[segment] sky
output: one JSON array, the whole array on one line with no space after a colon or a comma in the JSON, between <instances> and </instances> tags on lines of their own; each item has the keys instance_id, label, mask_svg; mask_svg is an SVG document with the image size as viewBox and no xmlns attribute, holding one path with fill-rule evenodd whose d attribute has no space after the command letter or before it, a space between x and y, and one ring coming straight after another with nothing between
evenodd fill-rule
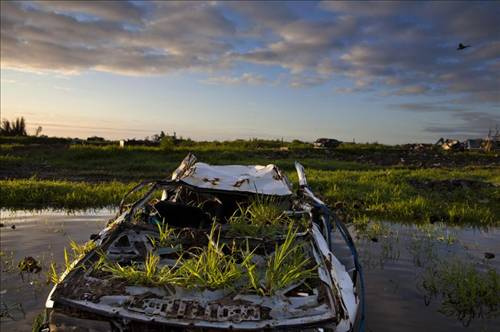
<instances>
[{"instance_id":1,"label":"sky","mask_svg":"<svg viewBox=\"0 0 500 332\"><path fill-rule=\"evenodd\" d=\"M500 123L500 2L456 1L399 2L395 1L356 2L352 1L233 2L47 1L1 1L1 118L11 120L24 115L30 134L40 125L45 135L83 138L96 135L111 139L143 138L163 131L198 140L222 140L240 138L298 139L311 141L319 137L330 137L345 141L389 143L434 142L441 137L483 137ZM463 50L456 50L459 43L471 46Z\"/></svg>"}]
</instances>

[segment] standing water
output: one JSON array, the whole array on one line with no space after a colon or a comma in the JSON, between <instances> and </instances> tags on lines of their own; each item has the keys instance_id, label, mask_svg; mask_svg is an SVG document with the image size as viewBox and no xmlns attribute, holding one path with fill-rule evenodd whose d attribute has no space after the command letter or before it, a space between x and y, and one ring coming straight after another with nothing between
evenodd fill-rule
<instances>
[{"instance_id":1,"label":"standing water","mask_svg":"<svg viewBox=\"0 0 500 332\"><path fill-rule=\"evenodd\" d=\"M387 223L372 223L361 229L352 229L365 273L366 301L366 331L500 331L499 294L497 284L496 293L491 295L481 312L478 307L472 314L454 311L455 307L447 304L440 292L439 274L449 272L446 277L452 276L457 267L472 266L482 277L489 272L497 278L500 270L500 229L496 228L485 231L437 226L418 227ZM89 240L90 235L101 230L114 213L104 210L91 213L68 214L49 211L35 214L22 212L2 212L0 221L3 225L0 229L0 259L1 275L0 292L1 310L0 331L30 331L33 320L42 309L51 286L47 284L47 272L51 262L55 261L61 267L64 263L64 248L68 248L71 240L81 243ZM39 273L20 272L18 264L22 259L31 256L37 260L42 269ZM339 248L335 254L341 258L348 255ZM491 311L488 306L496 296L496 305Z\"/></svg>"}]
</instances>

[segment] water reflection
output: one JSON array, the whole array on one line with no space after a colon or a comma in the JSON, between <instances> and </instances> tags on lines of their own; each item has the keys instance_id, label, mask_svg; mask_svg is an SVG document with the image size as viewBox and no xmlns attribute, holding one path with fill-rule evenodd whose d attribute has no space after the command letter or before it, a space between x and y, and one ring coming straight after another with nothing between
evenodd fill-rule
<instances>
[{"instance_id":1,"label":"water reflection","mask_svg":"<svg viewBox=\"0 0 500 332\"><path fill-rule=\"evenodd\" d=\"M498 228L487 230L451 228L441 224L421 226L411 226L380 222L365 222L363 226L352 225L351 229L357 239L358 250L363 261L367 292L367 326L369 331L419 331L425 328L442 331L453 331L464 329L469 325L472 330L494 331L500 326L500 279L499 274L500 266L498 258L485 259L485 251L494 255L500 251L500 232Z\"/></svg>"},{"instance_id":2,"label":"water reflection","mask_svg":"<svg viewBox=\"0 0 500 332\"><path fill-rule=\"evenodd\" d=\"M469 307L476 311L463 314L452 305L446 303L447 298L452 302L457 300L442 293L440 283L462 285L461 280L476 275L467 266L481 274L488 273L498 276L500 269L500 229L483 230L452 228L437 224L421 227L364 220L361 226L351 226L365 270L367 331L440 331L475 330L496 331L500 325L499 313L500 305L488 307L497 297L493 290L481 310L477 300ZM83 244L92 234L100 230L113 215L112 211L102 210L89 213L72 213L47 211L35 214L23 212L1 214L0 243L1 247L0 260L1 275L0 290L1 312L0 331L30 331L33 320L43 307L50 287L46 282L51 260L64 265L64 247L69 248L70 239ZM22 279L19 273L18 263L26 256L36 258L43 270L39 273L24 273ZM457 292L451 286L446 288L460 299L474 297L465 291ZM334 253L341 258L350 256L340 248ZM494 254L495 258L485 259L485 252ZM14 230L10 225L17 225Z\"/></svg>"}]
</instances>

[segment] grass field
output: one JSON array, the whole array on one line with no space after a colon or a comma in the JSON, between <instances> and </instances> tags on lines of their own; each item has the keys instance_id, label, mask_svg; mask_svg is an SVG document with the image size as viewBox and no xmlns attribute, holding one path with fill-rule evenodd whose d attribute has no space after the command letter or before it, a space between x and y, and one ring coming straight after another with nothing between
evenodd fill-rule
<instances>
[{"instance_id":1,"label":"grass field","mask_svg":"<svg viewBox=\"0 0 500 332\"><path fill-rule=\"evenodd\" d=\"M292 181L296 181L293 161L298 160L305 166L309 182L315 192L339 212L355 218L365 217L404 222L431 222L440 221L452 224L483 226L499 225L500 221L500 167L499 156L494 153L470 152L455 152L447 153L434 148L427 148L424 152L414 151L410 147L373 144L344 144L332 151L313 149L300 142L260 141L207 142L169 147L128 147L122 150L116 145L75 145L67 142L30 139L0 138L0 194L2 207L12 209L32 209L43 208L74 209L97 208L117 205L125 192L141 180L169 178L171 173L188 152L192 152L202 161L215 164L263 164L274 163L286 171ZM474 181L450 186L445 180L454 181L458 179ZM288 150L279 148L284 145Z\"/></svg>"}]
</instances>

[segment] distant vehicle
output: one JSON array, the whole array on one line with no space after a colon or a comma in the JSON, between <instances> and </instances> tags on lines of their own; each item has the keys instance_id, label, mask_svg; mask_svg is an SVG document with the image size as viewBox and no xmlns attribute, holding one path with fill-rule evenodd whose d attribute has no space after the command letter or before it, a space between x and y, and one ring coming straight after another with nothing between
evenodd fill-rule
<instances>
[{"instance_id":1,"label":"distant vehicle","mask_svg":"<svg viewBox=\"0 0 500 332\"><path fill-rule=\"evenodd\" d=\"M317 148L335 148L339 146L342 142L338 140L330 138L318 138L313 144L314 147Z\"/></svg>"},{"instance_id":2,"label":"distant vehicle","mask_svg":"<svg viewBox=\"0 0 500 332\"><path fill-rule=\"evenodd\" d=\"M274 328L282 330L318 331L324 329L339 331L351 331L364 306L362 274L355 247L346 227L331 214L323 202L314 195L307 183L303 167L296 163L300 188L294 193L288 179L275 165L259 166L243 166L239 165L213 166L199 162L190 153L173 173L171 180L144 182L133 189L123 198L117 217L84 247L91 248L82 252L57 281L46 302L46 319L41 331L171 331L258 330ZM348 271L333 251L335 235L346 245L349 260ZM252 205L265 216L260 225L251 224L256 216L245 214ZM145 190L144 195L132 204L124 204L127 198ZM252 234L245 231L254 230L250 225L264 226L264 232ZM233 227L235 220L241 222L237 228Z\"/></svg>"},{"instance_id":3,"label":"distant vehicle","mask_svg":"<svg viewBox=\"0 0 500 332\"><path fill-rule=\"evenodd\" d=\"M463 45L462 43L458 43L460 44L458 45L457 50L463 50L469 47L471 47L471 45Z\"/></svg>"}]
</instances>

